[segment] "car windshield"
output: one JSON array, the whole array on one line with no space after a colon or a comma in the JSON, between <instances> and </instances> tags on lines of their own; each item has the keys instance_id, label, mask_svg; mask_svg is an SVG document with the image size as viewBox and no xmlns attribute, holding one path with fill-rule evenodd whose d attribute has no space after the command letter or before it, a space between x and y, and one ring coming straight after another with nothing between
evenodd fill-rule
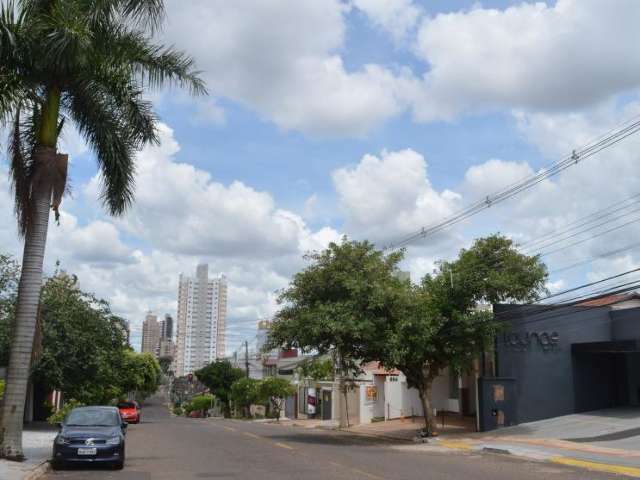
<instances>
[{"instance_id":1,"label":"car windshield","mask_svg":"<svg viewBox=\"0 0 640 480\"><path fill-rule=\"evenodd\" d=\"M75 409L67 417L65 423L68 426L116 426L120 424L120 418L118 413L112 410L102 409Z\"/></svg>"},{"instance_id":2,"label":"car windshield","mask_svg":"<svg viewBox=\"0 0 640 480\"><path fill-rule=\"evenodd\" d=\"M121 402L117 404L117 407L120 409L131 409L136 408L136 405L134 403L130 402Z\"/></svg>"}]
</instances>

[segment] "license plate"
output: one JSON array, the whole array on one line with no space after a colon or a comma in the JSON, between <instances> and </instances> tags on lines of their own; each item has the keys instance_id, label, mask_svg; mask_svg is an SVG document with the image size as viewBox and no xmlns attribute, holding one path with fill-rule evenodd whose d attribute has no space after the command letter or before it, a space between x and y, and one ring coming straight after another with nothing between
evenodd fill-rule
<instances>
[{"instance_id":1,"label":"license plate","mask_svg":"<svg viewBox=\"0 0 640 480\"><path fill-rule=\"evenodd\" d=\"M97 453L97 448L78 448L78 455L96 455Z\"/></svg>"}]
</instances>

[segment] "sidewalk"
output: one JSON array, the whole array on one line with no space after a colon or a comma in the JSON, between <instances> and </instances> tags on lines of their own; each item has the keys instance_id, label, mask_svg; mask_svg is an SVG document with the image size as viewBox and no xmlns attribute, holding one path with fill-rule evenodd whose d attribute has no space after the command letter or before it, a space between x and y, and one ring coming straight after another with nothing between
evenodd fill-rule
<instances>
[{"instance_id":1,"label":"sidewalk","mask_svg":"<svg viewBox=\"0 0 640 480\"><path fill-rule=\"evenodd\" d=\"M412 441L417 434L424 426L424 421L422 417L412 417L414 418L395 419L365 424L354 425L346 429L340 429L350 433L373 436L395 440ZM470 418L465 418L458 415L446 415L444 419L444 427L442 423L442 417L438 417L438 432L440 436L467 435L475 430L474 420ZM299 419L282 419L279 424L310 429L314 428L339 429L338 420Z\"/></svg>"},{"instance_id":2,"label":"sidewalk","mask_svg":"<svg viewBox=\"0 0 640 480\"><path fill-rule=\"evenodd\" d=\"M396 419L353 426L346 430L353 433L372 435L396 440L411 441L417 436L419 430L424 429L424 421L422 417L412 417L414 418ZM453 415L446 415L443 423L443 417L439 416L437 419L437 426L438 438L447 437L451 437L471 434L475 429L474 418L462 417L455 414Z\"/></svg>"},{"instance_id":3,"label":"sidewalk","mask_svg":"<svg viewBox=\"0 0 640 480\"><path fill-rule=\"evenodd\" d=\"M23 449L26 459L24 462L13 462L5 460L0 460L0 479L5 480L34 480L43 474L48 470L48 461L50 457L54 438L57 432L54 428L47 424L33 424L25 427L23 434Z\"/></svg>"}]
</instances>

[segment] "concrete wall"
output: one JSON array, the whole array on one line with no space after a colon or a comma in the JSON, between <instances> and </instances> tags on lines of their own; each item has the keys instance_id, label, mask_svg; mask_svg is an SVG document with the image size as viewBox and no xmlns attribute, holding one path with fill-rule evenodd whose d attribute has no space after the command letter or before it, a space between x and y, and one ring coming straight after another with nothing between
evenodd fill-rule
<instances>
[{"instance_id":1,"label":"concrete wall","mask_svg":"<svg viewBox=\"0 0 640 480\"><path fill-rule=\"evenodd\" d=\"M493 310L499 318L510 321L510 329L504 334L500 334L497 340L498 366L498 377L514 377L517 381L518 399L518 419L520 423L569 414L575 411L573 360L571 350L571 344L611 340L611 321L607 307L595 308L565 307L551 310L545 306L518 306L496 305ZM548 340L557 334L557 341ZM547 346L543 345L540 339L547 342Z\"/></svg>"}]
</instances>

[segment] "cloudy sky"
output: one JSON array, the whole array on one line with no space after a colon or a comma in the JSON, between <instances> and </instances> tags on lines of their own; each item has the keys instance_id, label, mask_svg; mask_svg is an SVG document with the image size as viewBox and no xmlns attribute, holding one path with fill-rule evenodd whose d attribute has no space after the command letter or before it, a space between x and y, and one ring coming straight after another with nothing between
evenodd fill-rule
<instances>
[{"instance_id":1,"label":"cloudy sky","mask_svg":"<svg viewBox=\"0 0 640 480\"><path fill-rule=\"evenodd\" d=\"M563 0L546 2L438 0L167 0L168 20L161 38L194 55L210 90L210 97L193 99L176 90L152 93L160 118L161 145L139 152L135 204L125 217L108 218L96 197L101 186L92 155L71 128L66 131L61 149L71 154L72 196L64 202L61 226L51 225L46 264L49 273L58 259L65 269L78 274L83 287L110 301L115 311L132 321L132 342L139 347L141 322L146 311L175 314L179 272L192 273L199 262L210 262L210 271L226 274L230 284L228 350L254 335L256 321L274 314L276 291L285 286L293 273L304 266L303 252L320 248L344 234L385 245L449 215L468 204L537 171L640 112L640 3L635 0ZM572 221L640 192L639 138L630 138L527 192L448 231L410 246L404 266L415 280L432 269L435 260L449 257L480 235L500 231L522 242L561 230ZM558 290L626 270L637 265L640 249L625 249L640 232L634 223L544 257L552 273L549 288ZM19 256L4 158L0 166L0 249ZM572 265L613 250L622 252L566 269ZM619 222L634 220L633 211Z\"/></svg>"}]
</instances>

